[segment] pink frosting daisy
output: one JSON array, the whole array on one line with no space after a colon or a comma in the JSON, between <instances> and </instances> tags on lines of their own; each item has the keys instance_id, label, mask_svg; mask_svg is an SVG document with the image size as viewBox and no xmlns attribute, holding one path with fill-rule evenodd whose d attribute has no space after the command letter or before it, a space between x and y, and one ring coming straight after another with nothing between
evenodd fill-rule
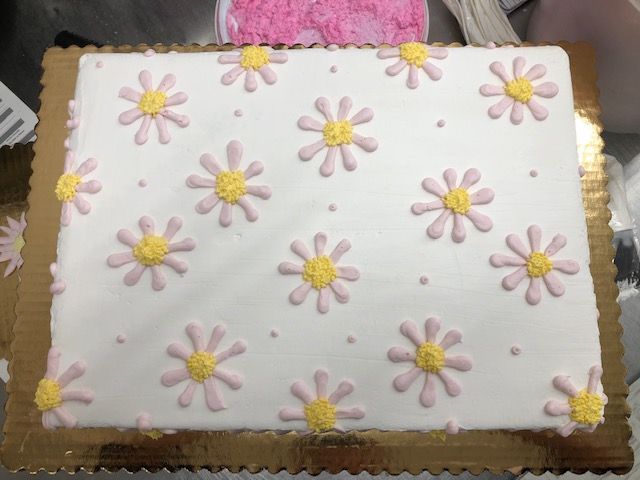
<instances>
[{"instance_id":1,"label":"pink frosting daisy","mask_svg":"<svg viewBox=\"0 0 640 480\"><path fill-rule=\"evenodd\" d=\"M54 345L48 352L46 373L38 384L34 400L37 407L42 412L42 422L45 429L54 429L58 423L67 428L72 428L76 426L78 420L62 405L66 401L79 401L89 405L94 399L94 393L90 389L70 390L66 389L67 385L84 374L86 370L86 364L82 361L75 361L65 372L58 376L61 353Z\"/></svg>"},{"instance_id":2,"label":"pink frosting daisy","mask_svg":"<svg viewBox=\"0 0 640 480\"><path fill-rule=\"evenodd\" d=\"M545 284L548 291L554 296L562 296L566 289L554 271L558 271L567 274L575 274L581 269L575 260L551 260L550 258L565 246L567 242L566 236L559 234L555 235L550 243L544 251L540 251L542 231L538 225L532 225L526 230L529 239L530 249L527 249L518 236L510 233L506 238L506 242L509 247L517 256L510 256L497 253L490 256L490 263L495 267L513 266L518 267L514 272L503 278L502 285L506 290L514 290L525 277L529 276L530 280L525 297L528 303L532 305L538 304L541 299L541 279Z\"/></svg>"},{"instance_id":3,"label":"pink frosting daisy","mask_svg":"<svg viewBox=\"0 0 640 480\"><path fill-rule=\"evenodd\" d=\"M324 253L327 242L327 234L318 231L314 238L316 256L312 256L306 246L299 240L295 240L291 245L291 250L305 261L301 266L290 262L282 262L278 267L280 274L290 274L301 275L304 282L290 293L289 300L295 305L300 305L305 299L313 287L319 292L317 303L318 312L325 313L329 311L330 296L332 291L339 303L347 303L349 299L349 293L346 287L339 279L354 281L359 278L359 272L357 268L352 266L341 266L335 265L352 246L347 239L342 239L329 256Z\"/></svg>"},{"instance_id":4,"label":"pink frosting daisy","mask_svg":"<svg viewBox=\"0 0 640 480\"><path fill-rule=\"evenodd\" d=\"M532 97L552 98L558 94L558 86L552 82L547 82L534 86L532 82L546 75L546 66L539 64L534 65L523 75L524 66L526 62L524 58L519 56L513 60L513 78L508 74L503 64L497 61L490 64L490 70L503 81L503 85L493 85L485 84L480 87L480 93L485 96L500 96L504 97L497 103L488 109L488 113L491 118L498 119L507 109L511 107L510 121L514 124L520 124L523 120L524 105L526 105L535 119L540 121L546 119L549 111Z\"/></svg>"},{"instance_id":5,"label":"pink frosting daisy","mask_svg":"<svg viewBox=\"0 0 640 480\"><path fill-rule=\"evenodd\" d=\"M274 52L270 49L260 46L250 45L240 49L236 55L224 54L219 56L218 61L222 64L236 64L233 68L222 76L221 80L224 85L229 85L234 83L238 77L245 73L245 81L244 86L247 91L252 92L257 89L257 84L255 72L257 71L265 82L270 85L274 84L277 80L277 75L269 65L271 63L286 63L288 59L286 52Z\"/></svg>"},{"instance_id":6,"label":"pink frosting daisy","mask_svg":"<svg viewBox=\"0 0 640 480\"><path fill-rule=\"evenodd\" d=\"M427 60L432 59L442 60L448 56L448 49L439 47L431 47L419 42L407 42L401 44L397 47L386 48L380 49L377 55L379 59L398 58L397 62L387 68L386 73L391 76L396 76L408 66L409 70L407 81L407 86L413 89L418 87L419 83L419 70L422 69L431 80L438 81L442 76L442 70Z\"/></svg>"},{"instance_id":7,"label":"pink frosting daisy","mask_svg":"<svg viewBox=\"0 0 640 480\"><path fill-rule=\"evenodd\" d=\"M351 118L347 119L352 106L352 99L344 96L340 101L336 121L331 113L331 107L328 99L320 96L315 103L316 108L322 113L326 121L323 123L308 116L302 116L298 121L298 126L304 130L319 132L323 135L323 139L299 149L299 156L304 162L311 159L321 150L327 146L327 153L324 161L320 167L320 173L324 176L331 176L335 169L335 162L338 150L340 151L345 170L351 171L357 169L357 162L349 146L354 143L367 152L374 152L378 147L378 142L372 137L365 137L353 132L353 126L372 121L374 114L373 110L369 108L363 108Z\"/></svg>"},{"instance_id":8,"label":"pink frosting daisy","mask_svg":"<svg viewBox=\"0 0 640 480\"><path fill-rule=\"evenodd\" d=\"M242 376L220 368L219 365L230 358L245 352L247 347L245 342L241 340L236 341L231 347L217 354L214 353L227 330L223 325L217 325L213 330L209 341L205 347L203 328L198 322L192 322L186 328L186 332L193 344L193 351L180 342L176 342L169 345L166 352L171 356L182 360L186 363L185 367L165 372L161 377L161 381L164 386L171 387L188 379L188 384L178 399L178 403L184 408L191 404L197 385L203 383L206 403L210 410L217 411L226 408L216 380L220 380L233 389L239 389L242 385Z\"/></svg>"},{"instance_id":9,"label":"pink frosting daisy","mask_svg":"<svg viewBox=\"0 0 640 480\"><path fill-rule=\"evenodd\" d=\"M242 144L236 140L232 140L227 146L228 170L224 170L212 154L206 153L200 157L200 163L214 178L202 177L198 175L192 175L187 178L186 183L191 188L209 188L215 190L198 202L195 208L198 213L204 214L208 213L222 200L222 205L218 222L225 227L229 226L232 221L232 207L237 204L243 209L247 220L251 222L256 221L259 215L257 210L247 198L247 194L266 200L271 197L271 189L267 186L246 185L246 180L259 175L263 172L264 166L260 161L254 161L243 171L238 169L241 161L243 149Z\"/></svg>"},{"instance_id":10,"label":"pink frosting daisy","mask_svg":"<svg viewBox=\"0 0 640 480\"><path fill-rule=\"evenodd\" d=\"M23 233L27 225L25 218L25 214L23 211L19 220L15 220L7 216L7 226L0 226L0 230L6 235L0 237L0 262L8 262L4 272L4 278L21 267L23 263L23 259L21 255L21 251L25 244Z\"/></svg>"},{"instance_id":11,"label":"pink frosting daisy","mask_svg":"<svg viewBox=\"0 0 640 480\"><path fill-rule=\"evenodd\" d=\"M63 175L60 176L56 184L55 191L56 196L59 201L63 202L60 221L62 225L66 226L70 225L72 217L72 204L82 214L88 214L91 209L91 205L86 199L84 194L94 194L99 192L102 188L101 183L97 180L83 181L83 178L97 168L99 162L94 158L90 158L83 162L73 171L74 155L72 151L67 151L65 157L64 168Z\"/></svg>"},{"instance_id":12,"label":"pink frosting daisy","mask_svg":"<svg viewBox=\"0 0 640 480\"><path fill-rule=\"evenodd\" d=\"M144 144L148 139L148 131L154 119L158 130L160 143L167 144L171 138L165 120L169 120L181 127L189 126L189 118L185 115L180 115L166 107L184 104L188 99L187 93L179 92L170 96L166 93L176 84L176 77L172 74L166 74L155 91L152 85L152 75L148 70L142 70L139 75L139 79L144 91L138 92L129 87L123 87L119 93L120 97L136 103L136 107L120 114L119 121L124 125L129 125L142 117L141 125L135 136L135 142L140 145Z\"/></svg>"},{"instance_id":13,"label":"pink frosting daisy","mask_svg":"<svg viewBox=\"0 0 640 480\"><path fill-rule=\"evenodd\" d=\"M567 437L577 429L593 432L599 424L604 423L604 407L608 402L608 398L604 393L600 394L597 392L599 382L603 372L601 366L593 366L589 371L588 385L586 389L578 391L568 376L562 375L557 376L552 380L555 388L569 397L568 401L550 400L545 406L545 413L554 416L569 416L569 422L556 430L562 437Z\"/></svg>"},{"instance_id":14,"label":"pink frosting daisy","mask_svg":"<svg viewBox=\"0 0 640 480\"><path fill-rule=\"evenodd\" d=\"M155 225L153 219L148 216L142 216L139 221L139 225L144 235L139 239L130 231L126 229L119 230L117 234L118 240L132 249L129 251L110 255L107 259L108 265L115 268L131 263L136 262L136 266L124 276L124 284L131 286L137 284L142 275L147 268L151 268L152 278L152 289L161 291L166 285L166 278L161 268L162 264L169 266L181 275L189 269L187 263L179 260L170 253L182 251L192 251L195 247L195 240L188 238L174 243L170 243L173 237L182 226L182 220L178 217L172 217L169 221L165 232L161 235L155 234Z\"/></svg>"},{"instance_id":15,"label":"pink frosting daisy","mask_svg":"<svg viewBox=\"0 0 640 480\"><path fill-rule=\"evenodd\" d=\"M318 433L331 430L345 431L335 422L340 419L362 419L366 413L362 407L336 407L341 399L353 392L354 388L353 382L346 380L341 381L335 391L328 395L328 382L329 374L325 369L317 369L314 375L314 379L316 386L316 397L302 380L295 382L291 387L292 394L304 402L304 408L285 407L279 411L279 418L284 421L306 421L308 430L304 433L314 432Z\"/></svg>"},{"instance_id":16,"label":"pink frosting daisy","mask_svg":"<svg viewBox=\"0 0 640 480\"><path fill-rule=\"evenodd\" d=\"M441 187L439 183L433 178L425 178L422 182L423 189L429 193L436 195L440 199L426 203L417 202L412 205L411 209L414 214L419 215L429 211L445 209L426 230L428 236L435 239L443 235L445 225L449 217L453 215L452 239L456 242L462 242L466 236L466 230L463 223L463 218L470 220L477 229L484 232L491 230L493 224L490 218L471 207L475 205L482 205L490 203L494 197L494 191L489 188L483 188L473 193L467 192L468 188L479 182L481 175L477 169L471 168L466 171L460 184L456 186L457 180L456 170L446 169L443 174L447 189Z\"/></svg>"},{"instance_id":17,"label":"pink frosting daisy","mask_svg":"<svg viewBox=\"0 0 640 480\"><path fill-rule=\"evenodd\" d=\"M462 334L459 330L453 329L448 331L439 343L436 343L436 337L441 325L440 319L436 317L429 317L425 323L425 337L420 334L416 325L412 320L406 320L401 324L400 331L406 337L417 347L415 352L399 346L392 347L388 352L388 358L394 362L411 362L415 365L408 371L395 377L393 382L394 388L400 392L406 392L418 377L425 373L425 382L419 397L421 404L426 407L432 407L436 402L435 376L439 377L444 384L445 390L452 397L458 396L462 390L462 386L443 369L451 368L461 371L469 371L472 367L472 361L470 357L461 355L446 355L445 351L454 345L462 341Z\"/></svg>"}]
</instances>

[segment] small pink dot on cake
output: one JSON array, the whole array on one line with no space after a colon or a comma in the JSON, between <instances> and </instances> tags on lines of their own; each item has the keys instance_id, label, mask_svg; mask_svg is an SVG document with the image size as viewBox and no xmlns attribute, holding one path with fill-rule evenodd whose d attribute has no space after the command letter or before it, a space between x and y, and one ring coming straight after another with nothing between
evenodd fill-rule
<instances>
[{"instance_id":1,"label":"small pink dot on cake","mask_svg":"<svg viewBox=\"0 0 640 480\"><path fill-rule=\"evenodd\" d=\"M530 176L534 178L538 176L538 171L534 169L531 169L529 173Z\"/></svg>"},{"instance_id":2,"label":"small pink dot on cake","mask_svg":"<svg viewBox=\"0 0 640 480\"><path fill-rule=\"evenodd\" d=\"M148 184L147 180L145 179L141 179L138 181L138 185L143 188L147 186Z\"/></svg>"},{"instance_id":3,"label":"small pink dot on cake","mask_svg":"<svg viewBox=\"0 0 640 480\"><path fill-rule=\"evenodd\" d=\"M444 119L440 119L439 121L438 119L437 126L440 128L444 127L446 125L446 121Z\"/></svg>"},{"instance_id":4,"label":"small pink dot on cake","mask_svg":"<svg viewBox=\"0 0 640 480\"><path fill-rule=\"evenodd\" d=\"M150 57L156 54L155 50L151 49L148 49L142 54L146 57Z\"/></svg>"},{"instance_id":5,"label":"small pink dot on cake","mask_svg":"<svg viewBox=\"0 0 640 480\"><path fill-rule=\"evenodd\" d=\"M511 348L510 350L513 355L520 355L522 352L522 347L518 344L514 344Z\"/></svg>"},{"instance_id":6,"label":"small pink dot on cake","mask_svg":"<svg viewBox=\"0 0 640 480\"><path fill-rule=\"evenodd\" d=\"M349 335L347 338L347 342L351 344L356 343L357 339L354 335Z\"/></svg>"},{"instance_id":7,"label":"small pink dot on cake","mask_svg":"<svg viewBox=\"0 0 640 480\"><path fill-rule=\"evenodd\" d=\"M427 285L429 282L429 280L427 276L426 275L422 275L419 280L422 285Z\"/></svg>"},{"instance_id":8,"label":"small pink dot on cake","mask_svg":"<svg viewBox=\"0 0 640 480\"><path fill-rule=\"evenodd\" d=\"M277 338L279 335L280 334L278 330L276 329L272 329L270 332L270 336L274 338Z\"/></svg>"},{"instance_id":9,"label":"small pink dot on cake","mask_svg":"<svg viewBox=\"0 0 640 480\"><path fill-rule=\"evenodd\" d=\"M116 336L116 341L121 344L126 342L127 338L126 335L122 334L120 334Z\"/></svg>"},{"instance_id":10,"label":"small pink dot on cake","mask_svg":"<svg viewBox=\"0 0 640 480\"><path fill-rule=\"evenodd\" d=\"M578 172L580 177L582 177L586 174L586 170L585 169L581 164L578 168Z\"/></svg>"},{"instance_id":11,"label":"small pink dot on cake","mask_svg":"<svg viewBox=\"0 0 640 480\"><path fill-rule=\"evenodd\" d=\"M333 203L331 203L328 207L329 210L333 212L335 212L336 211L338 207L337 208L337 204Z\"/></svg>"},{"instance_id":12,"label":"small pink dot on cake","mask_svg":"<svg viewBox=\"0 0 640 480\"><path fill-rule=\"evenodd\" d=\"M234 109L234 114L236 117L240 117L243 116L243 110L241 109L236 109L235 111Z\"/></svg>"},{"instance_id":13,"label":"small pink dot on cake","mask_svg":"<svg viewBox=\"0 0 640 480\"><path fill-rule=\"evenodd\" d=\"M336 73L338 71L338 67L336 65L332 65L330 68L330 70L332 73Z\"/></svg>"},{"instance_id":14,"label":"small pink dot on cake","mask_svg":"<svg viewBox=\"0 0 640 480\"><path fill-rule=\"evenodd\" d=\"M96 64L96 68L103 68L104 64L102 61L98 61Z\"/></svg>"}]
</instances>

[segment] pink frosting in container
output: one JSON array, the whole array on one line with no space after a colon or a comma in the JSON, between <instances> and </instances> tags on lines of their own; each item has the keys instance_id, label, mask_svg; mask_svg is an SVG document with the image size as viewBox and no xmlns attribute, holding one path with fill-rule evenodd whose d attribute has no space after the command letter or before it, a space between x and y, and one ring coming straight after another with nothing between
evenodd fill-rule
<instances>
[{"instance_id":1,"label":"pink frosting in container","mask_svg":"<svg viewBox=\"0 0 640 480\"><path fill-rule=\"evenodd\" d=\"M428 12L425 0L218 0L216 7L216 18L217 38L220 43L249 44L267 43L272 45L282 43L289 45L300 43L306 46L317 43L326 45L332 43L343 45L349 43L360 45L370 43L375 45L386 43L394 45L409 41L426 41L428 32Z\"/></svg>"}]
</instances>

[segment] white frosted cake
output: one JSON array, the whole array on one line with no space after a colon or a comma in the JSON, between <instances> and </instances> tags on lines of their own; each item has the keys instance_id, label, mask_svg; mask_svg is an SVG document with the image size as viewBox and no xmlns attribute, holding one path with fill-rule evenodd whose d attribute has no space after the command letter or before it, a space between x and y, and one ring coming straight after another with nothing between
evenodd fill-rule
<instances>
[{"instance_id":1,"label":"white frosted cake","mask_svg":"<svg viewBox=\"0 0 640 480\"><path fill-rule=\"evenodd\" d=\"M599 333L579 175L569 61L562 48L439 48L411 42L394 48L273 50L262 47L203 53L88 54L81 57L74 101L70 102L69 139L55 194L63 206L56 263L52 265L51 351L35 400L46 427L107 427L168 430L341 431L376 429L403 431L553 428L565 436L577 429L592 431L603 419Z\"/></svg>"}]
</instances>

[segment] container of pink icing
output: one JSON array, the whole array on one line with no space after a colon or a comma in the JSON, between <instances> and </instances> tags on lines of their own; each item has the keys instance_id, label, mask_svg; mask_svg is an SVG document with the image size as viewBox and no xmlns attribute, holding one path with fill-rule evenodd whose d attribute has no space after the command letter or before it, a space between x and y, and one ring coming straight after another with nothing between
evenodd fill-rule
<instances>
[{"instance_id":1,"label":"container of pink icing","mask_svg":"<svg viewBox=\"0 0 640 480\"><path fill-rule=\"evenodd\" d=\"M216 3L215 20L217 43L232 43L238 45L263 43L273 45L282 43L287 45L300 44L307 46L315 43L344 45L350 43L360 45L368 43L375 45L386 43L394 45L410 41L427 41L428 29L428 13L427 0L220 0Z\"/></svg>"}]
</instances>

